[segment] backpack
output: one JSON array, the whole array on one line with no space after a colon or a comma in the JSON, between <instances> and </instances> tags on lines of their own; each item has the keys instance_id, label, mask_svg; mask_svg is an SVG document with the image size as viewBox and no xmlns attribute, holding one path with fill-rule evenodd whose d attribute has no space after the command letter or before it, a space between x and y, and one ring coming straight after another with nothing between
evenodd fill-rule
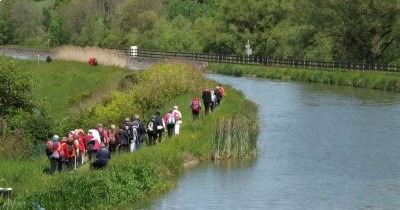
<instances>
[{"instance_id":1,"label":"backpack","mask_svg":"<svg viewBox=\"0 0 400 210\"><path fill-rule=\"evenodd\" d=\"M192 102L192 110L194 110L198 111L200 108L200 103L198 99L196 100L197 99L193 99Z\"/></svg>"},{"instance_id":2,"label":"backpack","mask_svg":"<svg viewBox=\"0 0 400 210\"><path fill-rule=\"evenodd\" d=\"M156 116L155 121L157 130L164 130L164 127L162 118L160 116Z\"/></svg>"},{"instance_id":3,"label":"backpack","mask_svg":"<svg viewBox=\"0 0 400 210\"><path fill-rule=\"evenodd\" d=\"M116 137L115 138L116 132L116 130L109 130L109 136L110 142L111 144L115 144L116 142L115 143Z\"/></svg>"},{"instance_id":4,"label":"backpack","mask_svg":"<svg viewBox=\"0 0 400 210\"><path fill-rule=\"evenodd\" d=\"M147 126L149 131L153 131L154 129L154 125L153 121L149 121L148 126Z\"/></svg>"},{"instance_id":5,"label":"backpack","mask_svg":"<svg viewBox=\"0 0 400 210\"><path fill-rule=\"evenodd\" d=\"M173 113L168 113L168 125L174 125L175 124L175 120L174 115Z\"/></svg>"},{"instance_id":6,"label":"backpack","mask_svg":"<svg viewBox=\"0 0 400 210\"><path fill-rule=\"evenodd\" d=\"M89 151L93 151L94 149L95 140L88 140L87 145L87 150Z\"/></svg>"},{"instance_id":7,"label":"backpack","mask_svg":"<svg viewBox=\"0 0 400 210\"><path fill-rule=\"evenodd\" d=\"M138 120L134 120L132 124L132 127L135 128L139 128L140 126L140 124Z\"/></svg>"},{"instance_id":8,"label":"backpack","mask_svg":"<svg viewBox=\"0 0 400 210\"><path fill-rule=\"evenodd\" d=\"M64 143L60 144L60 146L58 152L59 158L64 161L66 157L66 155L64 151L63 147L65 143Z\"/></svg>"},{"instance_id":9,"label":"backpack","mask_svg":"<svg viewBox=\"0 0 400 210\"><path fill-rule=\"evenodd\" d=\"M104 136L104 131L99 131L99 134L101 142L105 143L105 142L104 139L105 141Z\"/></svg>"},{"instance_id":10,"label":"backpack","mask_svg":"<svg viewBox=\"0 0 400 210\"><path fill-rule=\"evenodd\" d=\"M121 145L126 145L127 143L128 136L127 131L126 131L122 129L121 129L119 133L118 134L118 143Z\"/></svg>"},{"instance_id":11,"label":"backpack","mask_svg":"<svg viewBox=\"0 0 400 210\"><path fill-rule=\"evenodd\" d=\"M216 97L218 101L221 97L221 91L220 93L219 89L216 89L214 92L215 97L216 95Z\"/></svg>"},{"instance_id":12,"label":"backpack","mask_svg":"<svg viewBox=\"0 0 400 210\"><path fill-rule=\"evenodd\" d=\"M67 141L69 142L67 143L68 147L68 151L70 155L74 150L73 140L72 142Z\"/></svg>"}]
</instances>

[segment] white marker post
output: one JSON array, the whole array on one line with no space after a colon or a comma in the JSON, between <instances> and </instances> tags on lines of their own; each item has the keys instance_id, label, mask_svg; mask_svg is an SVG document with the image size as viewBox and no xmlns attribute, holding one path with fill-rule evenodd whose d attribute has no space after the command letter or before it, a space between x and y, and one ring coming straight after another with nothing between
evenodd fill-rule
<instances>
[{"instance_id":1,"label":"white marker post","mask_svg":"<svg viewBox=\"0 0 400 210\"><path fill-rule=\"evenodd\" d=\"M249 61L249 56L252 55L252 49L250 48L250 44L248 39L246 45L245 43L246 53L248 57L248 63Z\"/></svg>"}]
</instances>

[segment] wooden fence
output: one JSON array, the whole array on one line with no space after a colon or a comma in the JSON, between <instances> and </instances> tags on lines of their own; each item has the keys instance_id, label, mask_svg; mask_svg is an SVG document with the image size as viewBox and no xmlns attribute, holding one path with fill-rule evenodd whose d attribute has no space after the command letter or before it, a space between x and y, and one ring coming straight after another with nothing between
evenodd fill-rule
<instances>
[{"instance_id":1,"label":"wooden fence","mask_svg":"<svg viewBox=\"0 0 400 210\"><path fill-rule=\"evenodd\" d=\"M257 65L285 67L309 69L330 70L349 71L347 70L366 71L400 72L400 66L398 65L377 64L365 63L336 62L332 62L312 60L308 60L296 58L269 57L257 56L228 55L220 54L191 53L189 52L174 52L151 50L136 49L134 50L128 50L128 56L135 57L160 58L162 59L171 58L208 62L249 65Z\"/></svg>"}]
</instances>

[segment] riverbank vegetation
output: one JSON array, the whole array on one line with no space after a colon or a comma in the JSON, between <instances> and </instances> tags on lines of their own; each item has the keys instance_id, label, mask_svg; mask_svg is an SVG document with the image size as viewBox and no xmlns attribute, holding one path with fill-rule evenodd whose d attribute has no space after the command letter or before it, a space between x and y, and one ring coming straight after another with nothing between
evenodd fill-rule
<instances>
[{"instance_id":1,"label":"riverbank vegetation","mask_svg":"<svg viewBox=\"0 0 400 210\"><path fill-rule=\"evenodd\" d=\"M201 94L202 87L216 87L215 82L204 79L200 72L187 65L174 63L157 65L146 71L126 75L126 72L119 72L125 82L118 88L114 89L97 103L83 108L78 112L70 112L62 117L66 119L63 129L68 130L78 127L85 129L100 122L107 125L121 121L124 117L139 114L143 122L147 122L148 117L158 110L165 112L174 105L179 106L183 116L183 122L180 135L169 139L164 138L164 142L153 147L144 147L137 152L113 156L106 169L93 171L89 169L87 164L77 170L67 173L50 176L46 173L49 164L47 158L20 159L14 160L4 159L0 160L0 178L6 179L8 187L13 187L13 194L10 199L0 198L0 209L31 209L36 202L46 209L104 209L117 208L121 205L141 200L149 196L169 189L174 186L174 178L182 171L184 162L193 158L203 161L210 160L212 156L212 140L218 128L217 124L229 119L251 123L251 128L258 128L257 108L254 104L247 101L241 93L229 87L224 87L227 94L218 108L208 116L201 115L199 120L192 122L189 102L194 96ZM251 153L237 153L224 157L251 157ZM69 64L64 62L64 66L80 64L75 63ZM118 79L113 81L117 84L121 84ZM39 80L46 84L48 80ZM251 137L256 138L256 131ZM231 139L237 138L233 135Z\"/></svg>"},{"instance_id":2,"label":"riverbank vegetation","mask_svg":"<svg viewBox=\"0 0 400 210\"><path fill-rule=\"evenodd\" d=\"M250 117L244 117L240 115L232 116L227 116L220 119L216 122L215 131L212 137L211 154L213 159L223 159L235 157L252 156L257 155L257 145L258 123L256 119L252 119L250 116L255 116L257 113L247 113ZM253 112L255 111L252 104L245 103L242 108L249 112Z\"/></svg>"},{"instance_id":3,"label":"riverbank vegetation","mask_svg":"<svg viewBox=\"0 0 400 210\"><path fill-rule=\"evenodd\" d=\"M67 117L77 113L83 112L98 103L104 100L111 92L129 85L134 74L134 72L124 69L113 67L98 66L95 68L84 63L55 61L48 63L32 61L25 61L15 60L4 57L0 57L1 81L10 81L12 91L7 91L7 87L0 88L2 93L2 101L8 94L10 99L9 106L3 106L3 101L1 107L5 109L1 117L4 121L0 120L1 130L0 136L6 140L0 142L0 156L12 158L24 156L34 156L39 154L41 149L42 143L54 132L60 133L69 128L70 119ZM10 93L14 93L13 97Z\"/></svg>"},{"instance_id":4,"label":"riverbank vegetation","mask_svg":"<svg viewBox=\"0 0 400 210\"><path fill-rule=\"evenodd\" d=\"M276 79L298 81L336 85L350 86L355 87L376 89L396 92L400 91L400 79L397 73L373 72L351 71L327 71L303 69L292 69L277 67L253 66L222 64L209 64L208 71L215 73L236 76L247 76L272 79Z\"/></svg>"},{"instance_id":5,"label":"riverbank vegetation","mask_svg":"<svg viewBox=\"0 0 400 210\"><path fill-rule=\"evenodd\" d=\"M0 2L0 44L45 47L68 45L126 49L134 43L141 49L146 49L223 54L246 54L245 45L249 39L254 55L276 57L294 57L310 60L339 61L388 64L399 64L400 19L400 5L397 0L353 1L324 1L308 0L296 1L282 0L278 1L270 0L257 1L237 0L190 0L85 0L15 0Z\"/></svg>"}]
</instances>

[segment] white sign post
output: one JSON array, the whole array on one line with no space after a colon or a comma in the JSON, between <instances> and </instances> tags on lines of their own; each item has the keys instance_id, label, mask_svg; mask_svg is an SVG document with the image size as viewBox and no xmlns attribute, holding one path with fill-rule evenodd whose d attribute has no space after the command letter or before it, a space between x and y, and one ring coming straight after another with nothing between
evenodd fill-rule
<instances>
[{"instance_id":1,"label":"white sign post","mask_svg":"<svg viewBox=\"0 0 400 210\"><path fill-rule=\"evenodd\" d=\"M248 39L246 45L245 43L246 53L248 57L248 63L249 61L249 56L252 55L252 50L250 46L249 40Z\"/></svg>"},{"instance_id":2,"label":"white sign post","mask_svg":"<svg viewBox=\"0 0 400 210\"><path fill-rule=\"evenodd\" d=\"M133 57L137 57L137 50L138 50L137 46L130 46L130 56Z\"/></svg>"}]
</instances>

